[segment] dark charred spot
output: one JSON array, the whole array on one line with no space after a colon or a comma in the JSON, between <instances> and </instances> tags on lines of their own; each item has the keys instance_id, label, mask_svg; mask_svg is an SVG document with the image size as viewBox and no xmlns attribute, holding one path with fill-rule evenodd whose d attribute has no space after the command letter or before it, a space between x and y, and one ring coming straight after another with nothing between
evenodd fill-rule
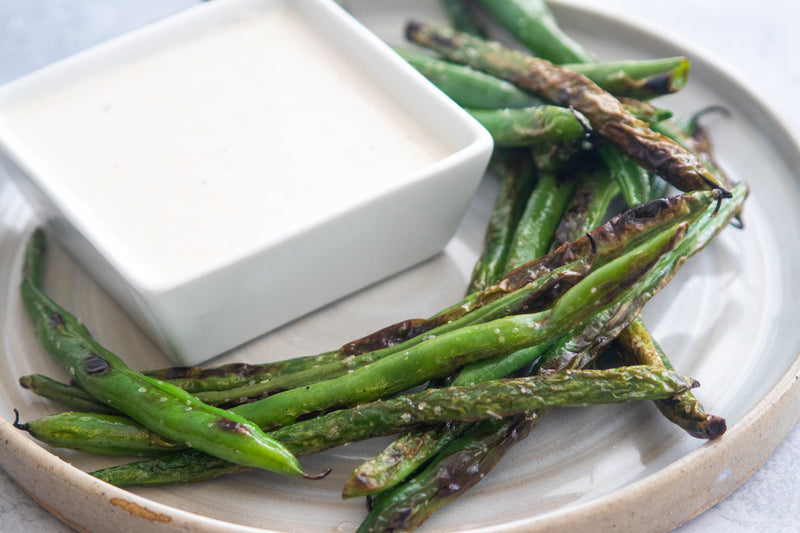
<instances>
[{"instance_id":1,"label":"dark charred spot","mask_svg":"<svg viewBox=\"0 0 800 533\"><path fill-rule=\"evenodd\" d=\"M591 233L586 233L586 237L589 239L591 247L591 255L595 255L597 252L597 245L595 240Z\"/></svg>"},{"instance_id":2,"label":"dark charred spot","mask_svg":"<svg viewBox=\"0 0 800 533\"><path fill-rule=\"evenodd\" d=\"M106 372L110 369L110 363L95 353L89 353L83 360L83 368L87 375L93 376L102 374Z\"/></svg>"},{"instance_id":3,"label":"dark charred spot","mask_svg":"<svg viewBox=\"0 0 800 533\"><path fill-rule=\"evenodd\" d=\"M704 424L703 425L705 430L706 438L711 439L715 439L721 436L726 432L727 428L726 419L717 416L709 415Z\"/></svg>"},{"instance_id":4,"label":"dark charred spot","mask_svg":"<svg viewBox=\"0 0 800 533\"><path fill-rule=\"evenodd\" d=\"M558 91L555 103L563 106L567 106L572 107L569 105L572 99L572 95L571 91L567 88L563 88Z\"/></svg>"},{"instance_id":5,"label":"dark charred spot","mask_svg":"<svg viewBox=\"0 0 800 533\"><path fill-rule=\"evenodd\" d=\"M196 377L199 369L198 367L188 366L176 366L165 368L161 373L161 378L165 380L171 380L185 378L191 378Z\"/></svg>"},{"instance_id":6,"label":"dark charred spot","mask_svg":"<svg viewBox=\"0 0 800 533\"><path fill-rule=\"evenodd\" d=\"M558 276L524 300L519 306L509 312L510 315L525 314L539 312L544 310L552 306L554 302L586 276L587 271L576 273L569 273L562 276Z\"/></svg>"},{"instance_id":7,"label":"dark charred spot","mask_svg":"<svg viewBox=\"0 0 800 533\"><path fill-rule=\"evenodd\" d=\"M654 94L669 94L672 90L672 74L658 74L660 75L653 76L649 78L643 83L643 87Z\"/></svg>"},{"instance_id":8,"label":"dark charred spot","mask_svg":"<svg viewBox=\"0 0 800 533\"><path fill-rule=\"evenodd\" d=\"M670 207L669 201L663 198L660 198L637 205L631 209L633 218L642 219L652 219L658 217L662 212Z\"/></svg>"},{"instance_id":9,"label":"dark charred spot","mask_svg":"<svg viewBox=\"0 0 800 533\"><path fill-rule=\"evenodd\" d=\"M239 422L237 422L228 418L222 418L218 420L217 425L218 428L224 431L241 434L249 434L252 432L246 426Z\"/></svg>"},{"instance_id":10,"label":"dark charred spot","mask_svg":"<svg viewBox=\"0 0 800 533\"><path fill-rule=\"evenodd\" d=\"M711 176L701 172L695 170L695 175L699 177L713 192L715 199L719 200L723 199L732 198L733 194L729 191L720 187L711 177Z\"/></svg>"},{"instance_id":11,"label":"dark charred spot","mask_svg":"<svg viewBox=\"0 0 800 533\"><path fill-rule=\"evenodd\" d=\"M244 363L234 363L211 368L205 368L197 366L176 366L163 369L155 373L149 373L148 375L157 376L161 379L167 380L182 379L199 379L215 377L226 377L232 375L239 376L245 379L265 374L269 374L274 371L279 369L285 364L279 363L267 365L255 365Z\"/></svg>"},{"instance_id":12,"label":"dark charred spot","mask_svg":"<svg viewBox=\"0 0 800 533\"><path fill-rule=\"evenodd\" d=\"M18 429L26 431L29 431L29 425L24 423L20 423L20 414L18 410L19 409L13 408L13 411L15 415L15 419L13 423L13 426Z\"/></svg>"},{"instance_id":13,"label":"dark charred spot","mask_svg":"<svg viewBox=\"0 0 800 533\"><path fill-rule=\"evenodd\" d=\"M52 328L56 328L61 326L65 324L63 316L59 313L54 313L50 315L48 324Z\"/></svg>"},{"instance_id":14,"label":"dark charred spot","mask_svg":"<svg viewBox=\"0 0 800 533\"><path fill-rule=\"evenodd\" d=\"M358 355L372 351L393 346L409 339L417 336L439 325L439 321L435 319L431 320L421 319L410 319L386 327L371 334L351 342L341 347L340 350L344 355Z\"/></svg>"},{"instance_id":15,"label":"dark charred spot","mask_svg":"<svg viewBox=\"0 0 800 533\"><path fill-rule=\"evenodd\" d=\"M407 22L405 32L407 39L413 42L417 42L416 38L429 39L434 43L436 43L446 47L451 47L453 43L452 39L447 38L437 33L429 34L431 33L426 31L426 25L418 21L412 20Z\"/></svg>"},{"instance_id":16,"label":"dark charred spot","mask_svg":"<svg viewBox=\"0 0 800 533\"><path fill-rule=\"evenodd\" d=\"M454 46L454 42L453 39L449 38L437 33L431 36L432 42L441 47L450 48Z\"/></svg>"},{"instance_id":17,"label":"dark charred spot","mask_svg":"<svg viewBox=\"0 0 800 533\"><path fill-rule=\"evenodd\" d=\"M323 410L316 410L306 413L304 413L295 418L295 422L299 422L312 419L323 415L329 411Z\"/></svg>"}]
</instances>

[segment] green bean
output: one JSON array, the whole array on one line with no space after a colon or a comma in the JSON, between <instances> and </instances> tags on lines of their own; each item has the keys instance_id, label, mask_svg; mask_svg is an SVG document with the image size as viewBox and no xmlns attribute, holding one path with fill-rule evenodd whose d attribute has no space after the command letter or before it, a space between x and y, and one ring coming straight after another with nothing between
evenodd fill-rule
<instances>
[{"instance_id":1,"label":"green bean","mask_svg":"<svg viewBox=\"0 0 800 533\"><path fill-rule=\"evenodd\" d=\"M511 270L547 253L555 230L575 186L575 181L566 178L547 166L541 159L550 159L550 148L540 147L533 152L540 155L538 165L540 172L538 181L531 194L517 227L508 254L506 270Z\"/></svg>"},{"instance_id":2,"label":"green bean","mask_svg":"<svg viewBox=\"0 0 800 533\"><path fill-rule=\"evenodd\" d=\"M430 81L462 107L476 109L524 108L544 104L542 100L506 81L471 68L442 60L409 48L395 48L395 51Z\"/></svg>"},{"instance_id":3,"label":"green bean","mask_svg":"<svg viewBox=\"0 0 800 533\"><path fill-rule=\"evenodd\" d=\"M235 463L262 468L293 475L305 475L295 457L276 441L263 433L258 426L241 416L203 404L181 389L142 375L129 369L121 359L95 342L86 328L42 292L39 287L45 243L43 231L36 231L32 236L26 252L21 288L23 300L43 347L63 366L80 386L94 397L126 414L143 425L171 440L182 442Z\"/></svg>"},{"instance_id":4,"label":"green bean","mask_svg":"<svg viewBox=\"0 0 800 533\"><path fill-rule=\"evenodd\" d=\"M212 479L221 475L249 471L249 467L234 464L196 450L189 450L150 459L105 468L90 472L93 477L119 487L138 485L157 485L188 482L197 482Z\"/></svg>"},{"instance_id":5,"label":"green bean","mask_svg":"<svg viewBox=\"0 0 800 533\"><path fill-rule=\"evenodd\" d=\"M572 371L544 376L493 381L474 386L433 389L389 400L370 403L332 413L281 428L271 433L297 455L309 455L351 442L389 434L411 427L454 420L475 421L508 417L537 407L576 406L668 398L698 385L695 381L664 369L654 371L644 365L601 371ZM204 480L212 470L218 474L240 471L241 466L223 463L217 458L190 452L145 462L100 470L93 473L98 478L118 486L161 483L162 479L154 474L162 470L169 477L171 467L163 466L175 460L195 465ZM87 435L77 433L75 427L84 428L85 423L71 419L85 415L69 413L16 425L51 445L77 448L85 442ZM106 417L98 427L104 429L113 424L136 429L135 425L117 417ZM142 444L137 448L131 441L127 454L167 449ZM112 433L105 439L111 442L112 451L124 437ZM64 428L68 436L51 437L53 425ZM101 442L95 447L108 454L109 445L103 442L103 435L99 434ZM135 473L132 467L146 471L144 476ZM145 437L151 433L140 431Z\"/></svg>"},{"instance_id":6,"label":"green bean","mask_svg":"<svg viewBox=\"0 0 800 533\"><path fill-rule=\"evenodd\" d=\"M673 118L673 112L667 109L653 106L652 104L644 101L625 97L616 97L624 108L639 119L651 125L655 123Z\"/></svg>"},{"instance_id":7,"label":"green bean","mask_svg":"<svg viewBox=\"0 0 800 533\"><path fill-rule=\"evenodd\" d=\"M576 141L587 137L586 121L578 112L562 107L544 104L534 107L528 107L517 109L466 109L491 135L497 147L520 146L534 146L557 141ZM646 120L659 121L671 117L669 113L661 113L649 107L635 106L623 104L624 108L644 117ZM637 164L620 154L617 157L639 168ZM612 146L601 146L600 149L610 149L618 153Z\"/></svg>"},{"instance_id":8,"label":"green bean","mask_svg":"<svg viewBox=\"0 0 800 533\"><path fill-rule=\"evenodd\" d=\"M353 354L348 350L342 348L337 350L275 362L263 364L232 363L213 367L185 366L177 366L141 371L146 376L168 382L188 392L194 393L225 390L234 388L260 381L266 381L276 379L287 379L286 376L341 360Z\"/></svg>"},{"instance_id":9,"label":"green bean","mask_svg":"<svg viewBox=\"0 0 800 533\"><path fill-rule=\"evenodd\" d=\"M388 446L380 453L354 470L345 482L342 496L349 497L366 495L372 497L381 496L405 481L416 471L435 458L447 446L471 431L471 424L453 423L431 429L419 429L403 435ZM586 325L567 335L553 345L542 345L519 351L497 360L488 361L486 365L476 364L464 368L454 381L462 385L478 383L508 375L547 354L549 358L560 362L578 360L573 348L566 357L561 352L568 346L567 341L574 336L588 338L600 335L607 323L604 319L609 316L618 317L622 314L605 310L597 315L599 319L588 321ZM526 425L539 420L537 415L529 413L520 419L506 420L497 424L518 425L530 430ZM404 489L398 488L404 494L410 494ZM418 480L409 482L415 484Z\"/></svg>"},{"instance_id":10,"label":"green bean","mask_svg":"<svg viewBox=\"0 0 800 533\"><path fill-rule=\"evenodd\" d=\"M718 180L726 186L730 188L731 183L725 174L713 160L709 153L703 151L701 147L693 137L689 135L673 121L662 121L657 123L653 126L656 131L672 139L698 158L709 170L715 174Z\"/></svg>"},{"instance_id":11,"label":"green bean","mask_svg":"<svg viewBox=\"0 0 800 533\"><path fill-rule=\"evenodd\" d=\"M76 411L85 412L93 412L107 414L117 414L119 411L97 400L78 386L62 383L40 374L21 376L18 381L22 387L40 396L57 402Z\"/></svg>"},{"instance_id":12,"label":"green bean","mask_svg":"<svg viewBox=\"0 0 800 533\"><path fill-rule=\"evenodd\" d=\"M696 157L668 138L655 132L625 109L620 102L582 75L540 59L452 30L411 21L406 28L406 35L412 41L440 52L448 59L468 65L511 82L557 105L574 108L586 116L594 132L643 167L661 176L681 190L724 189L713 174L708 171Z\"/></svg>"},{"instance_id":13,"label":"green bean","mask_svg":"<svg viewBox=\"0 0 800 533\"><path fill-rule=\"evenodd\" d=\"M650 173L612 146L605 145L598 147L598 153L605 163L609 173L618 184L628 205L632 207L654 199L653 180Z\"/></svg>"},{"instance_id":14,"label":"green bean","mask_svg":"<svg viewBox=\"0 0 800 533\"><path fill-rule=\"evenodd\" d=\"M584 172L578 179L570 202L567 206L554 233L552 250L566 242L572 241L585 234L593 228L601 224L613 199L617 196L620 190L618 182L607 169Z\"/></svg>"},{"instance_id":15,"label":"green bean","mask_svg":"<svg viewBox=\"0 0 800 533\"><path fill-rule=\"evenodd\" d=\"M418 51L405 48L395 48L397 52L436 86L462 107L481 110L496 109L514 109L532 107L545 104L543 100L507 81L467 66L439 59ZM671 92L677 90L687 81L685 66L689 64L685 58L668 58L668 59L605 63L577 64L563 65L569 70L583 74L603 89L615 95L627 110L648 123L667 119L673 115L670 111L658 108L633 98L637 95L641 96L647 80L636 78L647 72L652 73L653 78L671 78L677 70L681 72L680 80L668 86ZM650 96L656 96L652 90Z\"/></svg>"},{"instance_id":16,"label":"green bean","mask_svg":"<svg viewBox=\"0 0 800 533\"><path fill-rule=\"evenodd\" d=\"M26 431L39 440L51 446L73 449L95 454L129 456L157 456L184 449L186 445L166 439L126 416L100 413L64 412L33 420L23 424L19 423L18 416L14 424L17 428Z\"/></svg>"},{"instance_id":17,"label":"green bean","mask_svg":"<svg viewBox=\"0 0 800 533\"><path fill-rule=\"evenodd\" d=\"M620 89L604 81L601 73L606 72L613 80L615 71L617 79L627 79L650 80L654 87L661 85L667 86L663 94L681 89L688 81L689 61L685 58L672 58L653 61L610 63L597 63L589 52L584 49L558 28L557 20L545 4L537 3L537 10L528 9L518 13L523 18L514 23L505 19L499 19L502 24L515 24L518 28L517 33L524 35L523 40L533 53L547 60L558 62L558 58L551 55L551 42L542 43L539 26L546 25L557 29L549 36L553 39L564 39L561 45L576 50L582 58L578 63L569 65L569 69L585 75L613 94ZM601 145L596 149L606 164L609 171L619 185L628 205L633 206L641 204L661 195L654 190L654 177L633 161L629 159L612 146ZM658 116L656 110L646 108L646 104L626 101L626 105L629 110L634 106L640 106L634 114L639 118L646 121L656 130L657 123L670 117ZM629 95L639 99L644 95L634 93Z\"/></svg>"},{"instance_id":18,"label":"green bean","mask_svg":"<svg viewBox=\"0 0 800 533\"><path fill-rule=\"evenodd\" d=\"M663 416L686 431L691 436L702 439L714 439L719 437L728 429L725 419L714 415L708 414L697 398L691 392L687 391L670 399L655 401L656 406ZM645 364L652 368L672 369L672 366L662 349L649 333L641 319L637 319L621 332L615 343L624 360L641 364Z\"/></svg>"},{"instance_id":19,"label":"green bean","mask_svg":"<svg viewBox=\"0 0 800 533\"><path fill-rule=\"evenodd\" d=\"M696 382L663 368L655 371L646 366L632 366L611 370L569 370L564 372L523 378L498 379L468 386L454 386L430 389L392 399L364 404L280 429L272 433L296 453L303 455L368 437L386 435L415 426L454 421L477 421L489 418L503 418L531 410L549 407L572 407L606 403L669 398L693 388Z\"/></svg>"},{"instance_id":20,"label":"green bean","mask_svg":"<svg viewBox=\"0 0 800 533\"><path fill-rule=\"evenodd\" d=\"M297 455L307 455L358 440L390 434L416 426L455 421L471 421L509 416L533 409L548 407L572 407L606 403L669 398L696 386L696 382L663 367L655 371L646 366L632 366L613 370L575 371L525 378L492 380L473 385L436 388L387 400L363 404L277 429L270 434ZM23 424L16 421L14 425L49 445L111 455L162 455L166 452L180 450L183 445L168 441L137 423L123 416L68 412L45 417Z\"/></svg>"},{"instance_id":21,"label":"green bean","mask_svg":"<svg viewBox=\"0 0 800 533\"><path fill-rule=\"evenodd\" d=\"M636 98L649 98L678 91L684 87L687 81L689 66L688 60L683 57L666 58L658 60L624 61L598 64L592 55L560 29L556 20L546 3L540 0L479 0L483 7L518 39L524 45L535 54L558 64L563 64L571 70L584 74L611 94Z\"/></svg>"},{"instance_id":22,"label":"green bean","mask_svg":"<svg viewBox=\"0 0 800 533\"><path fill-rule=\"evenodd\" d=\"M582 63L578 62L564 65L568 69L586 76L606 91L618 97L625 97L639 99L648 99L676 92L684 88L687 84L690 65L689 60L685 57L672 57L652 60L630 60L611 62L590 62Z\"/></svg>"},{"instance_id":23,"label":"green bean","mask_svg":"<svg viewBox=\"0 0 800 533\"><path fill-rule=\"evenodd\" d=\"M560 29L555 18L546 3L542 0L479 0L480 5L494 18L510 31L520 42L530 49L535 50L542 55L548 57L555 63L579 63L592 61L593 57Z\"/></svg>"},{"instance_id":24,"label":"green bean","mask_svg":"<svg viewBox=\"0 0 800 533\"><path fill-rule=\"evenodd\" d=\"M505 451L524 438L536 422L528 423L521 414L512 422L491 419L472 426L463 436L450 444L420 473L395 490L372 499L372 509L358 529L358 533L385 531L410 531L418 527L435 511L475 484L480 477L474 475L462 476L463 471L472 473L488 471L501 459Z\"/></svg>"},{"instance_id":25,"label":"green bean","mask_svg":"<svg viewBox=\"0 0 800 533\"><path fill-rule=\"evenodd\" d=\"M576 116L574 112L566 108L552 105L540 105L540 106L516 109L504 109L490 110L466 109L470 114L490 132L497 146L505 147L512 146L525 146L538 143L566 140L576 140L586 136L586 132L581 122Z\"/></svg>"},{"instance_id":26,"label":"green bean","mask_svg":"<svg viewBox=\"0 0 800 533\"><path fill-rule=\"evenodd\" d=\"M480 291L498 282L505 273L505 265L510 244L519 219L536 180L536 175L530 150L526 149L496 149L490 161L489 170L499 178L499 188L485 233L482 252L476 262L466 291L467 295Z\"/></svg>"}]
</instances>

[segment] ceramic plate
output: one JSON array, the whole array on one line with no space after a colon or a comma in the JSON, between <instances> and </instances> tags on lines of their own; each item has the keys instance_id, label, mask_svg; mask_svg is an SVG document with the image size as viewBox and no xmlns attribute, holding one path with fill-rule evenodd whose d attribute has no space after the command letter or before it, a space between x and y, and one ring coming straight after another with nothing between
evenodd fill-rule
<instances>
[{"instance_id":1,"label":"ceramic plate","mask_svg":"<svg viewBox=\"0 0 800 533\"><path fill-rule=\"evenodd\" d=\"M602 59L686 55L693 61L692 81L683 92L660 102L680 114L719 104L731 110L731 117L714 116L705 121L714 139L721 165L735 178L747 180L753 190L745 211L746 230L727 229L706 251L690 260L673 282L647 306L644 317L678 369L703 383L698 394L710 411L728 419L728 434L711 444L690 438L661 418L650 403L551 411L528 439L514 448L483 482L425 523L424 531L492 531L669 530L729 494L769 456L795 423L800 412L798 308L795 302L800 292L800 245L790 228L800 227L800 184L791 171L800 167L800 150L778 116L743 81L691 48L660 37L657 30L568 3L554 5L563 27ZM257 471L186 486L122 490L104 484L83 473L116 461L43 447L0 418L0 464L26 491L75 529L127 531L353 531L365 514L364 501L340 499L341 484L350 469L382 448L387 438L355 444L302 460L309 472L329 465L335 470L324 480L310 483ZM438 257L295 322L214 361L265 361L323 351L403 318L428 315L460 298L477 254L495 190L493 179L486 177L456 237ZM18 376L38 372L66 378L37 346L18 296L20 258L26 236L38 222L24 199L0 176L0 339L0 414L9 419L15 406L27 420L56 411L57 407L17 387ZM167 365L166 359L74 262L56 247L48 260L46 286L55 299L84 319L98 339L138 369ZM425 1L390 2L361 0L342 3L382 37L398 43L405 19L441 20L434 3Z\"/></svg>"}]
</instances>

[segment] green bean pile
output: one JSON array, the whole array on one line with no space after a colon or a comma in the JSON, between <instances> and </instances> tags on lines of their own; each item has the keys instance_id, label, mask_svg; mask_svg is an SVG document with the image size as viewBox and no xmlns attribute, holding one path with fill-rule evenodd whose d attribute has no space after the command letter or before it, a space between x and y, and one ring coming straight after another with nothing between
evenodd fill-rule
<instances>
[{"instance_id":1,"label":"green bean pile","mask_svg":"<svg viewBox=\"0 0 800 533\"><path fill-rule=\"evenodd\" d=\"M180 366L138 373L95 341L80 321L46 295L42 282L46 244L43 230L32 233L23 264L22 298L43 347L68 371L72 383L62 383L39 374L20 377L20 385L71 410L22 423L18 412L15 425L50 446L145 459L92 472L95 477L118 486L190 482L257 468L313 479L328 473L305 474L297 457L376 436L400 434L385 450L350 473L342 497L367 496L370 510L358 531L407 531L417 528L435 511L473 486L499 462L505 452L531 432L547 408L652 400L665 417L694 437L711 440L725 433L725 419L708 414L691 391L699 383L677 373L638 315L647 301L671 280L678 268L731 222L737 224L748 187L730 181L713 161L710 143L696 116L681 122L649 100L681 89L687 82L688 62L685 58L601 63L561 31L545 3L538 0L478 0L483 17L475 17L475 4L447 0L452 28L409 21L406 36L428 50L404 48L397 52L492 132L496 147L489 168L500 183L496 201L464 299L432 316L402 321L325 353L261 365L233 364L210 368ZM507 29L529 52L516 51L487 39L486 16ZM620 196L630 207L614 215L612 207ZM668 184L683 192L666 196Z\"/></svg>"}]
</instances>

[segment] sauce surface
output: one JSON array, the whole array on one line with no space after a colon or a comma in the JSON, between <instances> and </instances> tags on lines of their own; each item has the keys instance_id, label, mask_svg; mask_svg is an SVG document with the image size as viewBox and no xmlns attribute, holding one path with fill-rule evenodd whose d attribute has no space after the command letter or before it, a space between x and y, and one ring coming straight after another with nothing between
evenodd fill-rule
<instances>
[{"instance_id":1,"label":"sauce surface","mask_svg":"<svg viewBox=\"0 0 800 533\"><path fill-rule=\"evenodd\" d=\"M155 52L147 53L21 101L6 109L2 117L28 154L35 154L39 173L54 178L51 187L79 210L83 218L113 245L123 258L151 278L168 279L301 224L331 208L376 191L449 154L448 148L405 113L403 108L293 10L285 7L255 12L204 31Z\"/></svg>"}]
</instances>

